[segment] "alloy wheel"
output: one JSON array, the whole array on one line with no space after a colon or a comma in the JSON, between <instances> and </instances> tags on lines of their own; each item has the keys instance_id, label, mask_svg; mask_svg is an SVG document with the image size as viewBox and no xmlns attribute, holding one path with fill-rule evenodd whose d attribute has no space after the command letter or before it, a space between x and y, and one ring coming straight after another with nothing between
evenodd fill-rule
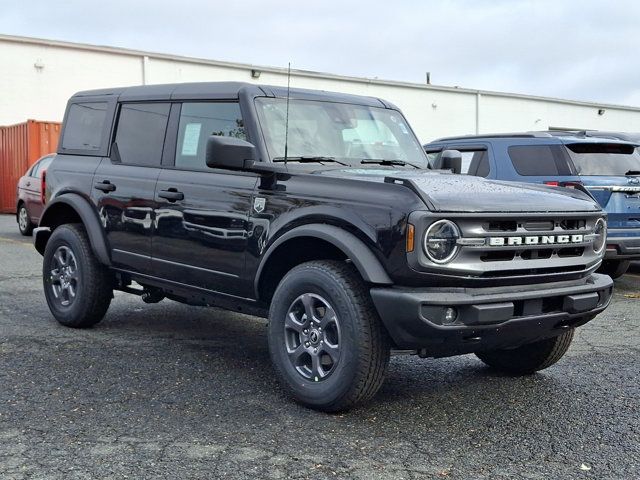
<instances>
[{"instance_id":1,"label":"alloy wheel","mask_svg":"<svg viewBox=\"0 0 640 480\"><path fill-rule=\"evenodd\" d=\"M29 220L28 218L28 214L26 209L23 205L20 209L19 213L18 218L19 227L21 231L26 231L28 227Z\"/></svg>"},{"instance_id":2,"label":"alloy wheel","mask_svg":"<svg viewBox=\"0 0 640 480\"><path fill-rule=\"evenodd\" d=\"M54 296L62 306L68 307L73 303L76 298L80 281L77 260L72 250L67 246L62 245L56 250L52 258L51 270L50 274L51 286Z\"/></svg>"},{"instance_id":3,"label":"alloy wheel","mask_svg":"<svg viewBox=\"0 0 640 480\"><path fill-rule=\"evenodd\" d=\"M340 358L340 325L338 317L335 311L328 301L318 294L305 293L294 300L288 310L284 325L286 350L289 360L298 373L306 379L314 381L322 381L329 377L335 370Z\"/></svg>"}]
</instances>

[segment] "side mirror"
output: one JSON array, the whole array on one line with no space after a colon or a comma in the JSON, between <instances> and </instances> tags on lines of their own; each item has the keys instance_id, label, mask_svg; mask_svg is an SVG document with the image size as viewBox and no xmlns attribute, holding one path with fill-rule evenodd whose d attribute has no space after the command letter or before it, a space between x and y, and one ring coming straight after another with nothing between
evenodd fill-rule
<instances>
[{"instance_id":1,"label":"side mirror","mask_svg":"<svg viewBox=\"0 0 640 480\"><path fill-rule=\"evenodd\" d=\"M460 174L462 170L462 156L459 150L446 150L442 152L440 160L440 169L451 170L455 174Z\"/></svg>"},{"instance_id":2,"label":"side mirror","mask_svg":"<svg viewBox=\"0 0 640 480\"><path fill-rule=\"evenodd\" d=\"M247 141L232 137L220 136L213 135L208 138L206 148L206 163L209 168L219 168L235 170L243 170L248 168L252 164L255 159L255 146Z\"/></svg>"}]
</instances>

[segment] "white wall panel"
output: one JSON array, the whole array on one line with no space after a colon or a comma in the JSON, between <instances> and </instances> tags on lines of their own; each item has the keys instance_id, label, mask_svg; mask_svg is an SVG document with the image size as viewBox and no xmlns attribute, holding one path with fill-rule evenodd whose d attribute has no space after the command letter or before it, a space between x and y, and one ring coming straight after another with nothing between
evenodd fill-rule
<instances>
[{"instance_id":1,"label":"white wall panel","mask_svg":"<svg viewBox=\"0 0 640 480\"><path fill-rule=\"evenodd\" d=\"M285 86L287 82L286 72L282 69L218 62L104 47L99 47L0 35L0 126L20 122L29 118L53 121L61 121L67 99L76 91L115 86L200 81L242 81ZM373 80L293 70L291 80L292 87L309 88L380 97L398 105L403 111L421 140L426 142L442 136L525 130L545 130L550 127L560 127L636 131L640 131L640 108L593 104L498 93ZM252 79L251 68L262 71L259 79ZM602 107L605 111L602 116L597 113Z\"/></svg>"}]
</instances>

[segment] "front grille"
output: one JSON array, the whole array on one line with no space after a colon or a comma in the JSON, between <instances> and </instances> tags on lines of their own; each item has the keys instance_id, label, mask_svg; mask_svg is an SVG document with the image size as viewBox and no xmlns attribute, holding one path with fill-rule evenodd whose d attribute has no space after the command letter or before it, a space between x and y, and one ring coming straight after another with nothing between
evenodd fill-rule
<instances>
[{"instance_id":1,"label":"front grille","mask_svg":"<svg viewBox=\"0 0 640 480\"><path fill-rule=\"evenodd\" d=\"M557 276L561 278L584 274L594 270L602 260L592 249L592 236L596 221L602 216L597 212L592 213L524 214L520 217L513 214L504 214L504 218L494 218L500 214L472 216L454 215L446 217L457 223L464 241L455 259L446 265L436 265L430 262L424 257L420 264L432 271L448 275L454 275L484 279L512 279L516 277L541 277ZM429 223L438 219L431 218Z\"/></svg>"}]
</instances>

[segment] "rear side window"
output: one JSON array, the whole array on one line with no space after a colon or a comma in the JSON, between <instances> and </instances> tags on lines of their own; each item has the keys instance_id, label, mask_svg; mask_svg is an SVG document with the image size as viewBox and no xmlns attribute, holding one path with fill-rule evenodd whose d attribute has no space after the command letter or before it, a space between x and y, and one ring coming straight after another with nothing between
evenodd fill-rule
<instances>
[{"instance_id":1,"label":"rear side window","mask_svg":"<svg viewBox=\"0 0 640 480\"><path fill-rule=\"evenodd\" d=\"M509 156L517 173L523 176L547 176L572 175L566 157L560 145L528 145L526 146L510 146L508 149Z\"/></svg>"},{"instance_id":2,"label":"rear side window","mask_svg":"<svg viewBox=\"0 0 640 480\"><path fill-rule=\"evenodd\" d=\"M143 166L160 166L168 117L171 104L161 103L140 103L138 104L125 104L121 106L115 141L119 158L122 163Z\"/></svg>"},{"instance_id":3,"label":"rear side window","mask_svg":"<svg viewBox=\"0 0 640 480\"><path fill-rule=\"evenodd\" d=\"M216 103L184 103L181 108L175 162L177 168L201 170L207 168L205 158L207 140L211 135L224 136L245 139L245 133L239 103L228 103L218 102Z\"/></svg>"},{"instance_id":4,"label":"rear side window","mask_svg":"<svg viewBox=\"0 0 640 480\"><path fill-rule=\"evenodd\" d=\"M62 142L62 148L66 150L82 150L95 151L100 150L106 118L108 104L105 102L89 102L87 103L75 103L70 106L66 120Z\"/></svg>"},{"instance_id":5,"label":"rear side window","mask_svg":"<svg viewBox=\"0 0 640 480\"><path fill-rule=\"evenodd\" d=\"M47 156L42 159L37 163L32 172L32 176L37 178L41 178L42 177L42 173L47 169L53 159L53 156Z\"/></svg>"}]
</instances>

